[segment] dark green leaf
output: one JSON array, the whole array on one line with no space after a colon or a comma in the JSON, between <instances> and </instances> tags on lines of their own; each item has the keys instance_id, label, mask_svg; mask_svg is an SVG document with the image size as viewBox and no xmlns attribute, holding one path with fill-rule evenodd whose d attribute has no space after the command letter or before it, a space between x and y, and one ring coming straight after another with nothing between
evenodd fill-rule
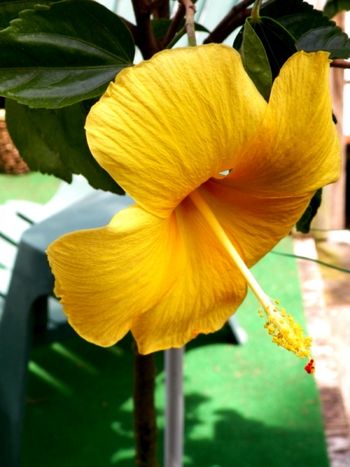
<instances>
[{"instance_id":1,"label":"dark green leaf","mask_svg":"<svg viewBox=\"0 0 350 467\"><path fill-rule=\"evenodd\" d=\"M120 71L121 67L117 67L113 65L107 66L92 67L82 66L58 68L59 67L17 67L2 69L0 67L0 95L14 99L19 103L26 104L34 108L60 108L82 100L95 97L99 97L104 91L109 82L114 79L115 75Z\"/></svg>"},{"instance_id":2,"label":"dark green leaf","mask_svg":"<svg viewBox=\"0 0 350 467\"><path fill-rule=\"evenodd\" d=\"M305 2L302 0L291 0L287 1L283 0L273 0L268 2L262 7L261 11L264 16L272 17L285 27L292 36L297 39L303 34L312 29L324 26L335 26L335 23L321 13L322 12L313 8L310 4Z\"/></svg>"},{"instance_id":3,"label":"dark green leaf","mask_svg":"<svg viewBox=\"0 0 350 467\"><path fill-rule=\"evenodd\" d=\"M315 14L306 14L302 13L285 16L278 18L278 22L284 26L288 31L296 40L300 38L304 33L312 29L323 26L331 26L335 27L335 24L328 19L319 12L314 10Z\"/></svg>"},{"instance_id":4,"label":"dark green leaf","mask_svg":"<svg viewBox=\"0 0 350 467\"><path fill-rule=\"evenodd\" d=\"M59 108L90 98L99 96L112 78L124 67L132 63L134 52L134 45L129 31L124 24L116 15L97 3L89 0L66 0L52 5L36 5L34 9L21 12L19 18L12 21L10 27L0 32L0 94L32 107Z\"/></svg>"},{"instance_id":5,"label":"dark green leaf","mask_svg":"<svg viewBox=\"0 0 350 467\"><path fill-rule=\"evenodd\" d=\"M326 50L331 52L331 58L345 58L349 57L349 45L347 35L340 30L333 21L307 3L301 0L272 0L265 4L261 10L264 14L274 18L287 29L297 42L297 49L309 51ZM338 0L342 2L345 1L349 4L350 0Z\"/></svg>"},{"instance_id":6,"label":"dark green leaf","mask_svg":"<svg viewBox=\"0 0 350 467\"><path fill-rule=\"evenodd\" d=\"M38 4L31 10L23 11L19 18L11 22L11 26L6 32L11 35L26 34L47 33L52 34L55 39L60 40L60 36L79 39L94 47L99 47L106 52L115 56L123 58L127 62L132 61L134 54L134 44L129 31L122 20L116 15L106 8L98 3L90 0L64 0L51 5Z\"/></svg>"},{"instance_id":7,"label":"dark green leaf","mask_svg":"<svg viewBox=\"0 0 350 467\"><path fill-rule=\"evenodd\" d=\"M297 230L303 233L308 233L310 230L310 225L313 219L317 213L319 206L320 208L322 197L322 189L318 189L312 198L309 205L299 221L297 222L296 226Z\"/></svg>"},{"instance_id":8,"label":"dark green leaf","mask_svg":"<svg viewBox=\"0 0 350 467\"><path fill-rule=\"evenodd\" d=\"M8 127L11 135L22 156L33 170L37 170L41 172L51 174L70 182L73 174L83 174L93 187L118 193L124 193L111 177L100 167L92 156L87 145L84 128L85 119L90 107L89 103L83 102L61 109L32 109L7 99L6 106L6 115Z\"/></svg>"},{"instance_id":9,"label":"dark green leaf","mask_svg":"<svg viewBox=\"0 0 350 467\"><path fill-rule=\"evenodd\" d=\"M293 37L288 32L285 28L272 18L262 17L261 16L260 21L250 23L262 43L267 55L271 69L273 78L274 78L278 75L280 70L284 63L296 50Z\"/></svg>"},{"instance_id":10,"label":"dark green leaf","mask_svg":"<svg viewBox=\"0 0 350 467\"><path fill-rule=\"evenodd\" d=\"M243 28L241 28L236 36L232 45L232 47L236 49L237 51L241 51L240 50L242 44L243 38Z\"/></svg>"},{"instance_id":11,"label":"dark green leaf","mask_svg":"<svg viewBox=\"0 0 350 467\"><path fill-rule=\"evenodd\" d=\"M23 10L34 7L34 5L38 3L38 1L15 0L9 1L0 1L0 30L9 26L10 21L18 17L19 13ZM49 3L47 0L39 2L41 3Z\"/></svg>"},{"instance_id":12,"label":"dark green leaf","mask_svg":"<svg viewBox=\"0 0 350 467\"><path fill-rule=\"evenodd\" d=\"M155 37L159 40L163 39L166 34L168 29L171 22L172 21L164 18L160 18L158 19L153 19L151 22L152 27Z\"/></svg>"},{"instance_id":13,"label":"dark green leaf","mask_svg":"<svg viewBox=\"0 0 350 467\"><path fill-rule=\"evenodd\" d=\"M263 45L259 37L254 30L248 18L245 22L243 30L243 38L241 48L240 50L244 67L259 91L266 100L268 100L272 84L272 74L268 58Z\"/></svg>"},{"instance_id":14,"label":"dark green leaf","mask_svg":"<svg viewBox=\"0 0 350 467\"><path fill-rule=\"evenodd\" d=\"M331 18L335 16L338 13L345 10L345 11L350 10L350 0L328 0L325 5L324 10L325 15L326 15Z\"/></svg>"},{"instance_id":15,"label":"dark green leaf","mask_svg":"<svg viewBox=\"0 0 350 467\"><path fill-rule=\"evenodd\" d=\"M329 26L327 27L322 27L314 29L302 35L296 44L298 50L313 51L324 50L330 52L330 58L334 59L338 58L342 58L344 59L350 57L350 38L338 27Z\"/></svg>"},{"instance_id":16,"label":"dark green leaf","mask_svg":"<svg viewBox=\"0 0 350 467\"><path fill-rule=\"evenodd\" d=\"M276 19L287 15L297 14L298 13L309 14L314 11L322 15L322 13L314 9L312 5L302 0L287 0L289 1L281 0L270 0L263 4L261 11L261 15L271 17Z\"/></svg>"}]
</instances>

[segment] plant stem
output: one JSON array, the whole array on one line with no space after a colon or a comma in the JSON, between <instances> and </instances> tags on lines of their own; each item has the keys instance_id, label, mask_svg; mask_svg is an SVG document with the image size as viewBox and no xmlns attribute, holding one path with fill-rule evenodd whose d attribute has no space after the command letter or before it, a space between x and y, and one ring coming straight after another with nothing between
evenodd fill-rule
<instances>
[{"instance_id":1,"label":"plant stem","mask_svg":"<svg viewBox=\"0 0 350 467\"><path fill-rule=\"evenodd\" d=\"M262 1L263 0L255 0L251 13L251 17L253 22L259 22L260 20L260 9Z\"/></svg>"},{"instance_id":2,"label":"plant stem","mask_svg":"<svg viewBox=\"0 0 350 467\"><path fill-rule=\"evenodd\" d=\"M250 14L249 6L254 3L254 0L244 0L232 8L229 12L222 20L213 30L205 40L204 43L220 43L237 27L243 24L245 20Z\"/></svg>"},{"instance_id":3,"label":"plant stem","mask_svg":"<svg viewBox=\"0 0 350 467\"><path fill-rule=\"evenodd\" d=\"M162 43L162 46L165 48L169 45L175 36L184 17L186 12L185 6L181 3L180 2L177 10L170 24Z\"/></svg>"},{"instance_id":4,"label":"plant stem","mask_svg":"<svg viewBox=\"0 0 350 467\"><path fill-rule=\"evenodd\" d=\"M156 369L154 359L154 355L150 354L145 356L139 354L135 346L134 381L134 391L133 395L134 403L134 422L136 453L136 467L157 467L156 438L156 418L154 398Z\"/></svg>"},{"instance_id":5,"label":"plant stem","mask_svg":"<svg viewBox=\"0 0 350 467\"><path fill-rule=\"evenodd\" d=\"M196 41L195 30L194 18L195 12L195 7L192 1L193 0L181 0L181 1L185 8L185 27L188 39L188 45L191 46L195 46L197 45Z\"/></svg>"}]
</instances>

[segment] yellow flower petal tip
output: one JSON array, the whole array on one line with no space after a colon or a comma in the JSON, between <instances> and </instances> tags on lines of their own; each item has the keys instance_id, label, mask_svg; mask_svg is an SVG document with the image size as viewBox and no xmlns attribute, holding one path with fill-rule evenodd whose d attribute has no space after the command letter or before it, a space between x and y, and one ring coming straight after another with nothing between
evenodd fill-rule
<instances>
[{"instance_id":1,"label":"yellow flower petal tip","mask_svg":"<svg viewBox=\"0 0 350 467\"><path fill-rule=\"evenodd\" d=\"M264 304L264 309L259 311L259 314L262 318L265 314L266 322L264 326L272 337L272 341L276 344L292 352L297 356L301 358L309 358L310 356L312 341L310 337L305 337L301 326L297 323L291 315L287 313L285 309L280 307L279 302L270 300L270 303Z\"/></svg>"}]
</instances>

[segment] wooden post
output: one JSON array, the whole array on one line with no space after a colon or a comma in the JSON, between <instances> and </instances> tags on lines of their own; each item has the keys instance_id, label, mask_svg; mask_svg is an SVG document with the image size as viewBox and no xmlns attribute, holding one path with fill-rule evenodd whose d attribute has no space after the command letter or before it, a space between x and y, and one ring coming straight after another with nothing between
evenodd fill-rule
<instances>
[{"instance_id":1,"label":"wooden post","mask_svg":"<svg viewBox=\"0 0 350 467\"><path fill-rule=\"evenodd\" d=\"M346 169L345 165L346 161L346 144L343 132L343 105L344 83L344 70L332 68L331 73L331 87L333 107L333 112L336 116L338 133L341 144L341 174L339 180L335 183L324 188L323 193L323 201L318 213L312 224L312 228L321 230L316 233L317 238L327 238L327 230L345 229L345 195ZM341 29L344 27L344 12L333 18Z\"/></svg>"}]
</instances>

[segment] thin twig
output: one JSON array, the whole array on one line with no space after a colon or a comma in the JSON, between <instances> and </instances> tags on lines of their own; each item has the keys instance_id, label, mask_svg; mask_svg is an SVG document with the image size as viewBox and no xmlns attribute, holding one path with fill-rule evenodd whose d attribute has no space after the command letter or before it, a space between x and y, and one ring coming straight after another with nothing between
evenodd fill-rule
<instances>
[{"instance_id":1,"label":"thin twig","mask_svg":"<svg viewBox=\"0 0 350 467\"><path fill-rule=\"evenodd\" d=\"M344 60L335 60L331 62L330 66L336 68L346 69L350 69L350 61Z\"/></svg>"},{"instance_id":2,"label":"thin twig","mask_svg":"<svg viewBox=\"0 0 350 467\"><path fill-rule=\"evenodd\" d=\"M172 40L175 36L184 17L186 12L185 6L181 3L179 3L178 8L171 22L164 38L162 42L162 47L165 48Z\"/></svg>"},{"instance_id":3,"label":"thin twig","mask_svg":"<svg viewBox=\"0 0 350 467\"><path fill-rule=\"evenodd\" d=\"M152 0L132 0L133 7L135 15L137 28L137 36L138 40L137 44L140 49L142 54L145 59L151 58L154 54L160 50L151 25L151 18Z\"/></svg>"},{"instance_id":4,"label":"thin twig","mask_svg":"<svg viewBox=\"0 0 350 467\"><path fill-rule=\"evenodd\" d=\"M196 44L195 27L194 17L196 9L192 0L180 0L183 5L184 5L185 9L185 27L188 38L188 45L191 46L195 46Z\"/></svg>"},{"instance_id":5,"label":"thin twig","mask_svg":"<svg viewBox=\"0 0 350 467\"><path fill-rule=\"evenodd\" d=\"M237 27L243 24L245 20L250 14L251 10L247 8L254 3L254 0L244 0L232 8L229 12L222 20L214 29L205 40L204 43L220 43Z\"/></svg>"}]
</instances>

